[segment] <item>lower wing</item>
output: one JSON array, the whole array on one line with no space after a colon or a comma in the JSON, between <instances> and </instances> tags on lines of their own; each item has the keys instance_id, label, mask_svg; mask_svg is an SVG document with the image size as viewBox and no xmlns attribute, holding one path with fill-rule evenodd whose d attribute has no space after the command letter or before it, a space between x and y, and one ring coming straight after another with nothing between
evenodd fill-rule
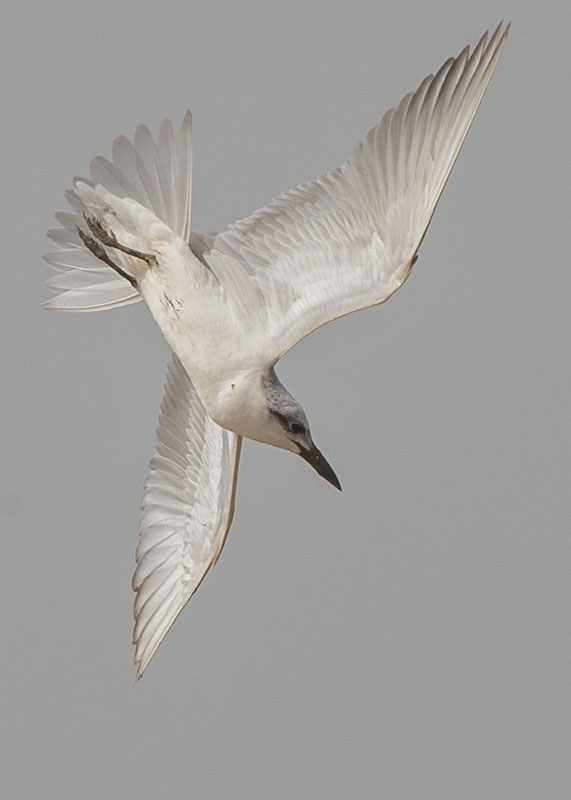
<instances>
[{"instance_id":1,"label":"lower wing","mask_svg":"<svg viewBox=\"0 0 571 800\"><path fill-rule=\"evenodd\" d=\"M138 680L173 623L219 556L232 520L241 438L215 424L205 411L193 385L177 357L173 355L167 373L164 397L158 422L156 446L144 488L133 588L136 593L134 608L135 624L133 638Z\"/></svg>"}]
</instances>

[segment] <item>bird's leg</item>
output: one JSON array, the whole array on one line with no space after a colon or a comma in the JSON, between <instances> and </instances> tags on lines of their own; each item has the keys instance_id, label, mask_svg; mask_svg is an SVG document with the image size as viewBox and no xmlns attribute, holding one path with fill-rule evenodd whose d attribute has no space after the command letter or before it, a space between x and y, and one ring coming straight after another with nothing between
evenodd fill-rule
<instances>
[{"instance_id":1,"label":"bird's leg","mask_svg":"<svg viewBox=\"0 0 571 800\"><path fill-rule=\"evenodd\" d=\"M83 231L78 227L78 233L82 241L87 248L94 256L117 272L120 276L129 281L134 288L137 288L137 281L123 270L120 266L113 262L99 242L94 239Z\"/></svg>"},{"instance_id":2,"label":"bird's leg","mask_svg":"<svg viewBox=\"0 0 571 800\"><path fill-rule=\"evenodd\" d=\"M150 268L156 264L156 260L155 256L134 249L121 244L117 240L114 234L103 227L99 220L84 214L84 218L90 230L96 238L103 244L107 246L121 251L130 256L144 260Z\"/></svg>"}]
</instances>

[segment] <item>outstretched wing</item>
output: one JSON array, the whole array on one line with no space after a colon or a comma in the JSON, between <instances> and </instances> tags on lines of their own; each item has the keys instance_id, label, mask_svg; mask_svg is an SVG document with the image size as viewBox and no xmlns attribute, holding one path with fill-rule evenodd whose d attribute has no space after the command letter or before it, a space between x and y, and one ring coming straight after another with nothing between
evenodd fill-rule
<instances>
[{"instance_id":1,"label":"outstretched wing","mask_svg":"<svg viewBox=\"0 0 571 800\"><path fill-rule=\"evenodd\" d=\"M178 135L174 133L171 121L163 121L156 143L146 126L141 125L136 130L133 143L123 136L116 139L112 147L113 161L98 156L90 164L91 181L80 180L92 186L100 184L117 197L130 197L153 212L177 234L188 241L190 230L192 164L192 115L187 111ZM75 190L71 189L64 193L73 210L55 213L61 227L48 231L48 236L59 248L43 257L59 273L47 281L48 288L58 294L43 304L46 308L73 311L93 311L109 309L138 301L141 297L131 284L110 267L106 266L87 249L78 234L78 226L85 227L82 215L87 210ZM122 253L113 253L119 264L128 275L130 258Z\"/></svg>"},{"instance_id":2,"label":"outstretched wing","mask_svg":"<svg viewBox=\"0 0 571 800\"><path fill-rule=\"evenodd\" d=\"M405 96L396 109L391 109L369 133L343 166L309 183L282 194L252 216L234 224L216 238L213 247L204 257L222 281L227 276L235 292L245 283L253 283L258 292L260 308L250 310L264 320L268 357L277 360L301 338L329 321L359 309L385 302L402 284L409 273L440 196L501 53L509 28L498 27L489 42L486 32L470 55L468 46L455 58L447 60L435 76L429 75L414 92Z\"/></svg>"},{"instance_id":3,"label":"outstretched wing","mask_svg":"<svg viewBox=\"0 0 571 800\"><path fill-rule=\"evenodd\" d=\"M138 679L182 609L196 590L209 569L219 556L232 520L241 438L217 425L206 413L191 381L177 357L173 355L167 372L165 392L158 423L156 447L144 488L133 588L136 593L134 608L135 624L133 638Z\"/></svg>"}]
</instances>

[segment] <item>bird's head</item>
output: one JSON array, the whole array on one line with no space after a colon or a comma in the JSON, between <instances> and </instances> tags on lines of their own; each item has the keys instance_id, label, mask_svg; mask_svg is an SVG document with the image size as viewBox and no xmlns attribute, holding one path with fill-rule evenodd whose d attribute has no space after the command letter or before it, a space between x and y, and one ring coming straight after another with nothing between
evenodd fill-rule
<instances>
[{"instance_id":1,"label":"bird's head","mask_svg":"<svg viewBox=\"0 0 571 800\"><path fill-rule=\"evenodd\" d=\"M320 475L337 488L342 489L339 481L332 468L312 440L308 420L302 407L287 391L280 382L272 369L269 375L264 377L262 384L266 402L266 429L269 435L266 439L268 443L299 455L311 465Z\"/></svg>"}]
</instances>

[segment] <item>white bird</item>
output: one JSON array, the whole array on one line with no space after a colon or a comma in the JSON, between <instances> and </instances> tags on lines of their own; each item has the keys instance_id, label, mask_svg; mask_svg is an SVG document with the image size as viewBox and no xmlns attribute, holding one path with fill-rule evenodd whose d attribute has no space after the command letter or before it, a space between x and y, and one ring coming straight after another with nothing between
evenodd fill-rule
<instances>
[{"instance_id":1,"label":"white bird","mask_svg":"<svg viewBox=\"0 0 571 800\"><path fill-rule=\"evenodd\" d=\"M304 410L276 378L275 363L300 339L322 325L348 313L385 302L407 279L445 184L502 51L509 27L500 25L489 40L486 32L471 54L468 47L427 78L394 109L389 110L342 166L276 198L268 205L214 237L191 233L191 114L187 112L178 136L166 119L155 142L145 126L138 127L132 144L125 136L114 141L112 162L98 156L90 165L91 181L76 179L66 196L74 211L55 214L61 226L47 234L59 247L44 259L60 273L48 281L48 288L60 293L45 303L46 308L93 312L144 300L173 351L158 423L156 447L144 488L134 577L135 659L138 679L179 614L221 552L232 519L241 439L246 437L299 454L333 485L341 488L334 472L313 442Z\"/></svg>"}]
</instances>

